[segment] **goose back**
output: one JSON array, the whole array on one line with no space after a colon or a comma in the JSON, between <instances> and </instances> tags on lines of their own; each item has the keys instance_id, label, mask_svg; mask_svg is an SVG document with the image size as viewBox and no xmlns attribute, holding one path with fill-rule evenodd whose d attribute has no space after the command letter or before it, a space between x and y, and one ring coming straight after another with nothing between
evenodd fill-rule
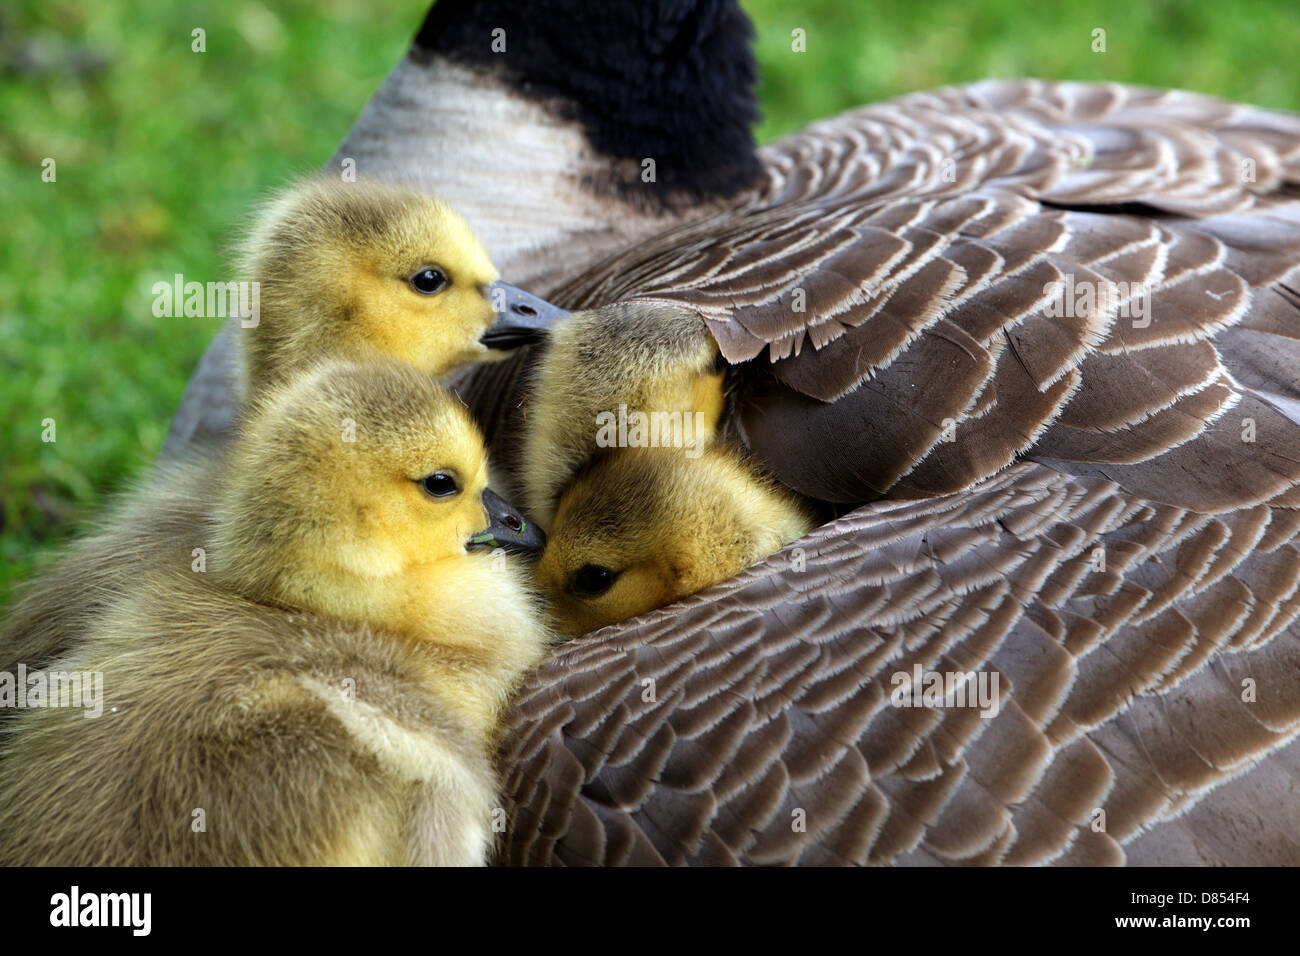
<instances>
[{"instance_id":1,"label":"goose back","mask_svg":"<svg viewBox=\"0 0 1300 956\"><path fill-rule=\"evenodd\" d=\"M917 95L822 122L768 150L769 185L745 208L669 232L575 277L557 297L571 307L625 298L678 302L700 310L742 380L741 426L750 445L793 487L828 501L871 501L724 585L571 643L540 669L519 702L502 757L511 823L501 851L506 863L1300 863L1292 789L1300 766L1300 644L1297 375L1300 356L1300 118L1176 92L1025 81L989 83ZM1150 298L1147 316L1121 315L1117 305L1059 317L1045 309L1052 285L1137 283ZM997 707L907 706L910 688L938 673L998 684Z\"/></svg>"},{"instance_id":2,"label":"goose back","mask_svg":"<svg viewBox=\"0 0 1300 956\"><path fill-rule=\"evenodd\" d=\"M941 494L961 489L1026 455L1071 472L1112 477L1135 493L1215 512L1272 499L1285 504L1300 472L1295 451L1300 404L1300 188L1300 117L1227 103L1195 94L1128 87L1018 81L985 83L911 96L823 121L767 150L768 185L740 209L675 229L610 259L565 285L556 299L572 307L625 299L664 300L691 306L703 313L728 360L744 363L746 402L742 423L748 442L788 484L813 497L837 502Z\"/></svg>"}]
</instances>

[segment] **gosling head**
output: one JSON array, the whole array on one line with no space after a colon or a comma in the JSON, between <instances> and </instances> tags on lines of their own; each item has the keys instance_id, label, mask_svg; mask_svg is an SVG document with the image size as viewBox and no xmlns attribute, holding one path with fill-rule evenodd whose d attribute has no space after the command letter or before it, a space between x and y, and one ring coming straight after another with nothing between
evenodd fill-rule
<instances>
[{"instance_id":1,"label":"gosling head","mask_svg":"<svg viewBox=\"0 0 1300 956\"><path fill-rule=\"evenodd\" d=\"M681 306L639 300L574 312L555 322L536 367L529 399L528 427L523 436L522 459L528 464L521 476L523 499L533 516L547 525L554 517L561 492L592 457L615 442L610 430L626 433L630 421L653 416L676 420L681 436L697 446L711 443L719 429L725 406L725 363L701 313Z\"/></svg>"},{"instance_id":2,"label":"gosling head","mask_svg":"<svg viewBox=\"0 0 1300 956\"><path fill-rule=\"evenodd\" d=\"M487 489L487 459L482 438L463 405L427 375L402 363L375 359L356 362L335 361L319 366L258 398L235 447L216 514L212 566L218 582L260 603L312 612L419 636L438 624L464 628L467 602L490 616L501 572L488 551L497 545L523 551L541 550L542 536L522 515Z\"/></svg>"},{"instance_id":3,"label":"gosling head","mask_svg":"<svg viewBox=\"0 0 1300 956\"><path fill-rule=\"evenodd\" d=\"M259 284L259 316L242 329L246 394L253 394L324 358L382 354L397 358L438 377L462 363L499 358L505 349L528 341L528 329L543 329L563 311L501 282L490 258L465 221L439 199L410 187L378 181L345 182L321 177L290 189L266 207L242 250L243 271Z\"/></svg>"},{"instance_id":4,"label":"gosling head","mask_svg":"<svg viewBox=\"0 0 1300 956\"><path fill-rule=\"evenodd\" d=\"M816 525L811 513L797 496L772 481L729 445L711 445L694 459L675 448L618 448L593 460L563 493L536 574L551 607L556 629L573 636L637 615L723 581L810 531Z\"/></svg>"}]
</instances>

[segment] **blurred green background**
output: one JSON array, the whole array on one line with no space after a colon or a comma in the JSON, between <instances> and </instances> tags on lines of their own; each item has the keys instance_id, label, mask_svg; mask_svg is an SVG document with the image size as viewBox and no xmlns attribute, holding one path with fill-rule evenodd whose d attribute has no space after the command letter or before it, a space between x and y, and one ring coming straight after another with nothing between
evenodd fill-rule
<instances>
[{"instance_id":1,"label":"blurred green background","mask_svg":"<svg viewBox=\"0 0 1300 956\"><path fill-rule=\"evenodd\" d=\"M102 503L105 496L155 459L190 372L220 320L153 318L149 286L178 272L202 281L222 277L224 251L249 205L272 186L324 163L386 71L401 57L424 12L427 0L232 0L207 2L19 0L0 9L0 540L0 606L14 583L35 573ZM1296 0L1225 3L1220 0L1094 0L1083 10L1021 0L963 0L928 3L903 0L741 0L756 22L762 71L763 141L844 108L914 90L991 76L1037 76L1185 87L1279 108L1300 110ZM191 52L191 30L206 29L206 53ZM1107 30L1107 53L1092 53L1092 30ZM41 182L42 160L56 160L57 182ZM56 421L57 442L42 443L42 420ZM794 29L805 30L806 52L791 51Z\"/></svg>"}]
</instances>

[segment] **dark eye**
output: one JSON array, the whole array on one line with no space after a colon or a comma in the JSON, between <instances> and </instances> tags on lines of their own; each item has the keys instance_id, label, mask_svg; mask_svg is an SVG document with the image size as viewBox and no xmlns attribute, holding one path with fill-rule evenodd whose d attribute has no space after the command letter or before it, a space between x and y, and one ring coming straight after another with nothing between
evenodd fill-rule
<instances>
[{"instance_id":1,"label":"dark eye","mask_svg":"<svg viewBox=\"0 0 1300 956\"><path fill-rule=\"evenodd\" d=\"M433 295L439 292L449 283L444 273L435 268L426 268L412 276L409 281L414 290L424 295Z\"/></svg>"},{"instance_id":2,"label":"dark eye","mask_svg":"<svg viewBox=\"0 0 1300 956\"><path fill-rule=\"evenodd\" d=\"M580 595L589 596L598 596L607 592L614 582L616 574L608 568L589 564L582 567L576 572L573 581L573 590Z\"/></svg>"},{"instance_id":3,"label":"dark eye","mask_svg":"<svg viewBox=\"0 0 1300 956\"><path fill-rule=\"evenodd\" d=\"M456 494L460 490L456 480L450 475L441 472L431 474L422 479L420 483L426 492L432 496L441 498Z\"/></svg>"}]
</instances>

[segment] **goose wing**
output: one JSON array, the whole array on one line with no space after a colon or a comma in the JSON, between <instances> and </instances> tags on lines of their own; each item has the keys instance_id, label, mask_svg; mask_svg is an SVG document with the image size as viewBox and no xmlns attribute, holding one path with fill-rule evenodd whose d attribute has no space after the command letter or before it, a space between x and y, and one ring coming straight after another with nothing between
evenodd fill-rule
<instances>
[{"instance_id":1,"label":"goose wing","mask_svg":"<svg viewBox=\"0 0 1300 956\"><path fill-rule=\"evenodd\" d=\"M1187 93L1120 86L1021 81L984 83L910 96L820 122L767 150L768 184L756 199L737 211L678 228L605 262L569 283L562 295L572 306L639 297L684 303L702 311L728 360L745 363L745 438L788 484L814 497L843 502L955 492L1027 455L1072 472L1112 477L1136 493L1217 511L1286 496L1300 477L1295 450L1300 411L1300 238L1300 118Z\"/></svg>"},{"instance_id":2,"label":"goose wing","mask_svg":"<svg viewBox=\"0 0 1300 956\"><path fill-rule=\"evenodd\" d=\"M919 502L881 502L856 511L725 584L635 621L574 641L542 666L521 696L503 748L509 826L502 854L512 864L1119 863L1300 863L1300 809L1292 797L1300 769L1299 649L1292 622L1300 605L1296 511L1262 505L1219 517L1136 500L1113 483L1024 462L966 492ZM968 696L930 707L900 706L919 673L969 675Z\"/></svg>"},{"instance_id":3,"label":"goose wing","mask_svg":"<svg viewBox=\"0 0 1300 956\"><path fill-rule=\"evenodd\" d=\"M734 214L675 229L572 280L562 296L575 306L626 298L666 299L700 309L729 360L744 364L744 435L787 482L815 496L844 502L893 495L849 514L723 586L566 646L535 675L517 707L503 752L510 827L502 852L509 863L1297 863L1300 678L1297 377L1300 366L1300 118L1175 92L1025 81L988 83L911 96L817 124L768 150L769 187ZM997 675L1001 701L994 715L969 706L896 707L893 693L933 674ZM1135 284L1150 295L1147 316L1122 314L1117 303L1050 316L1046 290L1069 277L1076 284Z\"/></svg>"}]
</instances>

